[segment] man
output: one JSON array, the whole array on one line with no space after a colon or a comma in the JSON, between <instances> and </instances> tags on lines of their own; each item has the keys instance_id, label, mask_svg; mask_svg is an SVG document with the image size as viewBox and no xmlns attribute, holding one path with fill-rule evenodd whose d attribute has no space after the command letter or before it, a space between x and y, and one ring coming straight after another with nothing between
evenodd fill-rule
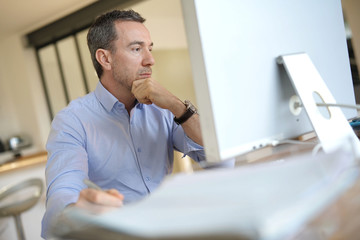
<instances>
[{"instance_id":1,"label":"man","mask_svg":"<svg viewBox=\"0 0 360 240\"><path fill-rule=\"evenodd\" d=\"M117 206L139 200L156 189L166 175L172 172L173 150L178 150L198 161L205 160L199 123L199 117L190 102L184 103L157 83L151 76L154 59L151 53L153 46L148 29L142 24L145 20L137 12L115 10L100 16L88 31L88 44L94 66L100 80L95 91L72 102L54 118L47 143L48 159L46 170L47 190L47 208L43 219L42 236L47 239L57 218L63 209L71 204L80 206L88 202L109 206ZM88 189L84 183L84 179L89 179L107 191Z\"/></svg>"}]
</instances>

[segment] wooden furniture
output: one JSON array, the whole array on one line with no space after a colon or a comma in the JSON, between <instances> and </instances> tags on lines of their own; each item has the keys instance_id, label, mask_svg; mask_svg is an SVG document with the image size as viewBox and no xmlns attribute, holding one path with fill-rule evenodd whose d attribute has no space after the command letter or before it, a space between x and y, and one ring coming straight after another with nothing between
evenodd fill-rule
<instances>
[{"instance_id":1,"label":"wooden furniture","mask_svg":"<svg viewBox=\"0 0 360 240\"><path fill-rule=\"evenodd\" d=\"M5 173L19 169L29 167L40 164L45 163L47 160L47 153L44 151L41 152L20 158L19 158L14 161L6 163L2 165L0 165L0 174Z\"/></svg>"}]
</instances>

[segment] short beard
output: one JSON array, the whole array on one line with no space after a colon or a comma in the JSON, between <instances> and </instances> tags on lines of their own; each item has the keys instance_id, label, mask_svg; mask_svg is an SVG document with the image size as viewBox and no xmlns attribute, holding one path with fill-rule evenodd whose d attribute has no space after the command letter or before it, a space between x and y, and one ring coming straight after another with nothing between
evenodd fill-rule
<instances>
[{"instance_id":1,"label":"short beard","mask_svg":"<svg viewBox=\"0 0 360 240\"><path fill-rule=\"evenodd\" d=\"M118 69L118 64L116 63L114 63L112 67L115 70L112 73L113 79L119 84L123 87L130 91L132 90L132 86L130 86L127 84L131 81L130 80L129 76L125 75L122 75L119 71L115 71Z\"/></svg>"}]
</instances>

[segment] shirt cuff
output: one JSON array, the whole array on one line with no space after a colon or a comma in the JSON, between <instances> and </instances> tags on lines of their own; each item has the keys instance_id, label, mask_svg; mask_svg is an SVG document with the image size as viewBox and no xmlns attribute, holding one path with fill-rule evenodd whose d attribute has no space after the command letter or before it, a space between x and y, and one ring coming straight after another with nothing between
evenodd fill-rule
<instances>
[{"instance_id":1,"label":"shirt cuff","mask_svg":"<svg viewBox=\"0 0 360 240\"><path fill-rule=\"evenodd\" d=\"M203 146L200 145L196 143L185 134L185 140L184 138L185 143L184 144L185 148L184 149L184 153L183 157L187 156L187 155L197 162L203 161L207 158L205 158L205 154Z\"/></svg>"}]
</instances>

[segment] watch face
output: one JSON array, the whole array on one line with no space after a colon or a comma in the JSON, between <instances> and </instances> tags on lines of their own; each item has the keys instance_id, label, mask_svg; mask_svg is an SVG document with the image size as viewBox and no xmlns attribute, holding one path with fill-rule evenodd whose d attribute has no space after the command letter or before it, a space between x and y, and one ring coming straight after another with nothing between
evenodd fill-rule
<instances>
[{"instance_id":1,"label":"watch face","mask_svg":"<svg viewBox=\"0 0 360 240\"><path fill-rule=\"evenodd\" d=\"M186 105L189 110L190 108L190 111L194 112L192 113L197 113L197 109L196 108L190 101L186 100L185 101L185 105Z\"/></svg>"}]
</instances>

